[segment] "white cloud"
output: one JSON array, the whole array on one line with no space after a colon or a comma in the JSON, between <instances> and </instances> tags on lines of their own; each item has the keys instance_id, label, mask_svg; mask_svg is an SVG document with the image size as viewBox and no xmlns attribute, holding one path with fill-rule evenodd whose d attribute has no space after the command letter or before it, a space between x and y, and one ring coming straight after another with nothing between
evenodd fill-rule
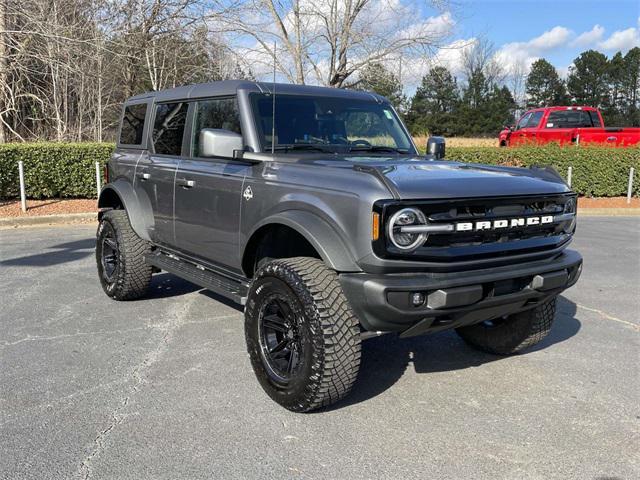
<instances>
[{"instance_id":1,"label":"white cloud","mask_svg":"<svg viewBox=\"0 0 640 480\"><path fill-rule=\"evenodd\" d=\"M539 36L525 43L528 48L539 51L547 50L555 48L565 44L572 33L569 29L561 26L557 26Z\"/></svg>"},{"instance_id":2,"label":"white cloud","mask_svg":"<svg viewBox=\"0 0 640 480\"><path fill-rule=\"evenodd\" d=\"M590 30L584 32L574 39L570 44L570 46L575 47L584 47L592 45L601 40L605 32L605 28L597 24Z\"/></svg>"},{"instance_id":3,"label":"white cloud","mask_svg":"<svg viewBox=\"0 0 640 480\"><path fill-rule=\"evenodd\" d=\"M525 42L514 42L503 45L498 51L495 58L509 71L520 65L524 64L527 68L544 53L567 44L568 41L572 34L571 30L561 26L557 26L539 36Z\"/></svg>"},{"instance_id":4,"label":"white cloud","mask_svg":"<svg viewBox=\"0 0 640 480\"><path fill-rule=\"evenodd\" d=\"M637 46L640 46L640 27L638 28L631 27L625 30L616 31L607 39L598 43L598 47L604 50L625 52Z\"/></svg>"}]
</instances>

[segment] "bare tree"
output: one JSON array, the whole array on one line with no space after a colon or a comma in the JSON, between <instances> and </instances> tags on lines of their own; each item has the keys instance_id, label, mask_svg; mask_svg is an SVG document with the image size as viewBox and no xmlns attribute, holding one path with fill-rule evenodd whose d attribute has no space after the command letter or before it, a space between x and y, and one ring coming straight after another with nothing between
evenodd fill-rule
<instances>
[{"instance_id":1,"label":"bare tree","mask_svg":"<svg viewBox=\"0 0 640 480\"><path fill-rule=\"evenodd\" d=\"M6 92L4 87L6 86L7 65L5 37L5 32L6 28L5 23L6 7L5 0L0 0L0 86L3 87L0 93L0 144L5 143L5 130L4 117L7 104Z\"/></svg>"},{"instance_id":2,"label":"bare tree","mask_svg":"<svg viewBox=\"0 0 640 480\"><path fill-rule=\"evenodd\" d=\"M467 79L471 78L475 75L481 72L489 86L497 85L503 83L506 76L505 69L498 62L495 55L496 51L493 43L485 37L481 37L471 44L469 47L462 50L462 59L463 71Z\"/></svg>"},{"instance_id":3,"label":"bare tree","mask_svg":"<svg viewBox=\"0 0 640 480\"><path fill-rule=\"evenodd\" d=\"M519 108L523 108L526 100L525 90L526 80L529 69L525 61L520 60L514 63L507 71L506 80L509 88L518 107Z\"/></svg>"},{"instance_id":4,"label":"bare tree","mask_svg":"<svg viewBox=\"0 0 640 480\"><path fill-rule=\"evenodd\" d=\"M208 6L201 0L29 0L0 0L0 49L3 53L0 57L0 139L18 140L43 139L82 141L112 139L121 103L129 96L145 91L222 78L237 70L228 50L220 45L216 36L209 31L203 9Z\"/></svg>"},{"instance_id":5,"label":"bare tree","mask_svg":"<svg viewBox=\"0 0 640 480\"><path fill-rule=\"evenodd\" d=\"M232 8L228 8L228 2L220 2L212 15L213 28L227 35L232 45L246 52L245 58L256 64L272 65L274 41L278 46L276 67L289 81L297 83L318 83L336 87L347 86L352 76L371 63L396 59L401 55L408 61L430 55L450 34L453 22L448 13L416 22L417 14L410 5L393 0L298 0L237 0ZM444 2L438 1L437 6L444 9Z\"/></svg>"}]
</instances>

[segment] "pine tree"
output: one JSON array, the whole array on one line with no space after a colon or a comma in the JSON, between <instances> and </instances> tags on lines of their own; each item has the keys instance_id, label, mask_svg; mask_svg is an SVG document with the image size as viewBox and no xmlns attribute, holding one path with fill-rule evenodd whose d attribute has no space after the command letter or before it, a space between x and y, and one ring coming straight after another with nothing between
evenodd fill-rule
<instances>
[{"instance_id":1,"label":"pine tree","mask_svg":"<svg viewBox=\"0 0 640 480\"><path fill-rule=\"evenodd\" d=\"M640 126L640 47L635 47L627 52L624 58L624 62L621 86L621 96L623 100L621 106L624 116L624 123L620 125Z\"/></svg>"},{"instance_id":2,"label":"pine tree","mask_svg":"<svg viewBox=\"0 0 640 480\"><path fill-rule=\"evenodd\" d=\"M565 85L559 76L554 66L544 59L539 59L532 64L531 69L526 81L527 108L532 108L546 106L562 105L568 103L568 98Z\"/></svg>"},{"instance_id":3,"label":"pine tree","mask_svg":"<svg viewBox=\"0 0 640 480\"><path fill-rule=\"evenodd\" d=\"M423 77L421 84L416 91L407 114L407 123L411 131L415 134L427 133L435 135L450 135L453 131L453 117L458 101L458 89L455 78L445 67L438 66L431 69L428 74Z\"/></svg>"},{"instance_id":4,"label":"pine tree","mask_svg":"<svg viewBox=\"0 0 640 480\"><path fill-rule=\"evenodd\" d=\"M568 89L574 103L581 105L587 105L597 107L606 106L609 93L608 77L609 79L609 65L607 57L601 53L593 50L589 50L582 53L574 60L574 64L570 69L567 84Z\"/></svg>"},{"instance_id":5,"label":"pine tree","mask_svg":"<svg viewBox=\"0 0 640 480\"><path fill-rule=\"evenodd\" d=\"M403 88L397 76L380 63L371 63L362 70L359 80L355 87L360 90L372 91L389 99L394 108L400 112L404 112L406 105L406 97L403 92Z\"/></svg>"}]
</instances>

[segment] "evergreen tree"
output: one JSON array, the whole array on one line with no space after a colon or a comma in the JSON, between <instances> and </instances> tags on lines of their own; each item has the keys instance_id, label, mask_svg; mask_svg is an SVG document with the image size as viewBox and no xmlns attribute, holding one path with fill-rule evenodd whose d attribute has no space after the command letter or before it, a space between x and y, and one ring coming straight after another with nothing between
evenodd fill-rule
<instances>
[{"instance_id":1,"label":"evergreen tree","mask_svg":"<svg viewBox=\"0 0 640 480\"><path fill-rule=\"evenodd\" d=\"M626 99L624 93L625 66L625 61L621 52L617 52L609 61L608 70L609 94L606 102L603 106L602 111L607 123L613 125L621 125L625 123Z\"/></svg>"},{"instance_id":2,"label":"evergreen tree","mask_svg":"<svg viewBox=\"0 0 640 480\"><path fill-rule=\"evenodd\" d=\"M532 64L531 69L526 81L527 108L533 108L543 106L547 106L562 105L568 103L568 98L565 85L559 76L554 66L544 59L539 59Z\"/></svg>"},{"instance_id":3,"label":"evergreen tree","mask_svg":"<svg viewBox=\"0 0 640 480\"><path fill-rule=\"evenodd\" d=\"M570 69L567 84L568 89L574 103L581 105L587 105L597 107L606 106L608 101L609 91L608 79L609 77L609 64L607 58L604 54L591 50L582 53L574 60L574 64Z\"/></svg>"},{"instance_id":4,"label":"evergreen tree","mask_svg":"<svg viewBox=\"0 0 640 480\"><path fill-rule=\"evenodd\" d=\"M413 134L427 133L435 135L450 135L453 131L453 117L458 101L458 89L455 78L445 67L438 66L431 69L422 79L421 84L416 91L407 114L407 123Z\"/></svg>"},{"instance_id":5,"label":"evergreen tree","mask_svg":"<svg viewBox=\"0 0 640 480\"><path fill-rule=\"evenodd\" d=\"M492 91L488 99L488 106L485 127L483 133L490 134L496 134L501 130L504 125L512 124L514 120L514 113L517 108L517 104L510 90L505 86L500 87L494 86Z\"/></svg>"},{"instance_id":6,"label":"evergreen tree","mask_svg":"<svg viewBox=\"0 0 640 480\"><path fill-rule=\"evenodd\" d=\"M624 122L619 125L640 126L640 47L635 47L627 52L624 58L623 70L621 84L622 109L624 116Z\"/></svg>"},{"instance_id":7,"label":"evergreen tree","mask_svg":"<svg viewBox=\"0 0 640 480\"><path fill-rule=\"evenodd\" d=\"M387 98L398 112L404 112L406 104L406 97L403 92L403 88L397 76L379 63L372 63L364 67L360 75L360 79L355 87L360 90L372 91Z\"/></svg>"}]
</instances>

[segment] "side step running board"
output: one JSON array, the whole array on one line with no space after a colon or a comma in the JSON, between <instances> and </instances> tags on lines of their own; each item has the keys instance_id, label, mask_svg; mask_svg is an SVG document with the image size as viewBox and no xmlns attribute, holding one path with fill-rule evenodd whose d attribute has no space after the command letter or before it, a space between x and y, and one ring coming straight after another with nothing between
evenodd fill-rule
<instances>
[{"instance_id":1,"label":"side step running board","mask_svg":"<svg viewBox=\"0 0 640 480\"><path fill-rule=\"evenodd\" d=\"M145 262L150 265L156 267L173 274L199 286L203 287L228 298L239 304L245 305L249 287L248 281L238 278L234 278L214 271L214 270L178 257L174 255L157 250L145 256Z\"/></svg>"}]
</instances>

